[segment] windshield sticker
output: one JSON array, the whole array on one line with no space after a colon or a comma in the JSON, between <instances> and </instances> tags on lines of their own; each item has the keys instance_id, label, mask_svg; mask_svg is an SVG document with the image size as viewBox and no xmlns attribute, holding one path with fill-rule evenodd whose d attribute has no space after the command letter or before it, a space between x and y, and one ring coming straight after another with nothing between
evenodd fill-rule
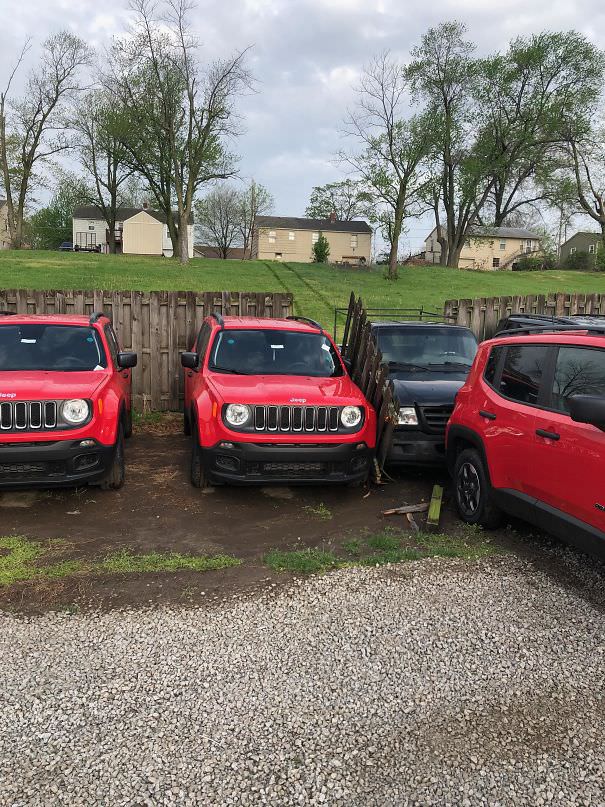
<instances>
[{"instance_id":1,"label":"windshield sticker","mask_svg":"<svg viewBox=\"0 0 605 807\"><path fill-rule=\"evenodd\" d=\"M284 345L276 344L271 344L271 349L284 349Z\"/></svg>"},{"instance_id":2,"label":"windshield sticker","mask_svg":"<svg viewBox=\"0 0 605 807\"><path fill-rule=\"evenodd\" d=\"M37 340L35 339L23 338L20 340L22 344L36 344L37 342Z\"/></svg>"},{"instance_id":3,"label":"windshield sticker","mask_svg":"<svg viewBox=\"0 0 605 807\"><path fill-rule=\"evenodd\" d=\"M323 350L329 352L330 350L330 346L327 344L322 344L321 347Z\"/></svg>"}]
</instances>

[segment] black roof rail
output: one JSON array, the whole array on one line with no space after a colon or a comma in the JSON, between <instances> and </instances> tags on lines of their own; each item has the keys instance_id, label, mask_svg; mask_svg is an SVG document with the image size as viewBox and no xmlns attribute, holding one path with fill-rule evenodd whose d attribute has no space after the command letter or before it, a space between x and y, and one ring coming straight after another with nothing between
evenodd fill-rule
<instances>
[{"instance_id":1,"label":"black roof rail","mask_svg":"<svg viewBox=\"0 0 605 807\"><path fill-rule=\"evenodd\" d=\"M97 311L92 313L89 320L89 324L92 325L97 322L100 318L105 317L111 322L113 318L108 313L101 311Z\"/></svg>"},{"instance_id":2,"label":"black roof rail","mask_svg":"<svg viewBox=\"0 0 605 807\"><path fill-rule=\"evenodd\" d=\"M224 320L221 314L217 312L212 312L209 316L215 318L220 327L224 327Z\"/></svg>"},{"instance_id":3,"label":"black roof rail","mask_svg":"<svg viewBox=\"0 0 605 807\"><path fill-rule=\"evenodd\" d=\"M294 315L290 315L285 318L288 320L299 321L310 325L317 328L323 334L323 327L319 323L312 319L302 316Z\"/></svg>"},{"instance_id":4,"label":"black roof rail","mask_svg":"<svg viewBox=\"0 0 605 807\"><path fill-rule=\"evenodd\" d=\"M18 315L18 312L8 311L4 310L0 310L0 316L9 316Z\"/></svg>"},{"instance_id":5,"label":"black roof rail","mask_svg":"<svg viewBox=\"0 0 605 807\"><path fill-rule=\"evenodd\" d=\"M599 327L595 326L578 324L574 325L570 324L555 324L551 326L533 327L525 327L499 331L491 338L502 338L528 335L545 334L549 334L561 332L585 333L605 336L605 325Z\"/></svg>"}]
</instances>

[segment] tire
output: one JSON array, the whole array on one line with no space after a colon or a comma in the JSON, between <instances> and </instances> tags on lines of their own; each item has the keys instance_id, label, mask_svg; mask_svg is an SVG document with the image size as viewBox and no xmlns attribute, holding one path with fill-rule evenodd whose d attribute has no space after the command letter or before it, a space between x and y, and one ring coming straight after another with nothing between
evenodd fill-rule
<instances>
[{"instance_id":1,"label":"tire","mask_svg":"<svg viewBox=\"0 0 605 807\"><path fill-rule=\"evenodd\" d=\"M133 432L133 419L132 408L130 408L124 418L124 437L127 439L131 437Z\"/></svg>"},{"instance_id":2,"label":"tire","mask_svg":"<svg viewBox=\"0 0 605 807\"><path fill-rule=\"evenodd\" d=\"M191 436L192 431L191 426L191 418L189 413L184 407L183 414L183 432L185 436Z\"/></svg>"},{"instance_id":3,"label":"tire","mask_svg":"<svg viewBox=\"0 0 605 807\"><path fill-rule=\"evenodd\" d=\"M503 514L499 507L494 503L493 492L484 463L479 453L473 449L465 449L456 458L454 474L454 491L457 509L461 519L467 523L481 526L487 529L497 528L502 522Z\"/></svg>"},{"instance_id":4,"label":"tire","mask_svg":"<svg viewBox=\"0 0 605 807\"><path fill-rule=\"evenodd\" d=\"M202 489L208 487L209 484L203 466L202 451L197 439L197 435L194 435L192 442L190 476L191 483L195 488Z\"/></svg>"},{"instance_id":5,"label":"tire","mask_svg":"<svg viewBox=\"0 0 605 807\"><path fill-rule=\"evenodd\" d=\"M118 490L123 486L125 477L124 446L124 429L122 424L120 424L111 467L107 474L100 483L101 490Z\"/></svg>"}]
</instances>

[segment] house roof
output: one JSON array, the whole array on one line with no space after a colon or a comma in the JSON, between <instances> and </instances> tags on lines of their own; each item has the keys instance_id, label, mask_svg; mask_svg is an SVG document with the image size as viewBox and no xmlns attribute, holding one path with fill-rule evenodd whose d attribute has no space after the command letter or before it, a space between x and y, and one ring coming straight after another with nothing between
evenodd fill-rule
<instances>
[{"instance_id":1,"label":"house roof","mask_svg":"<svg viewBox=\"0 0 605 807\"><path fill-rule=\"evenodd\" d=\"M293 217L271 216L257 216L255 222L260 227L272 227L276 229L299 230L326 231L360 233L372 233L372 229L367 222L361 220L343 221L338 220L333 222L328 219L314 219Z\"/></svg>"},{"instance_id":2,"label":"house roof","mask_svg":"<svg viewBox=\"0 0 605 807\"><path fill-rule=\"evenodd\" d=\"M589 238L593 238L596 240L601 240L602 237L600 233L593 231L578 231L563 243L560 247L563 247L575 239L580 236L584 236Z\"/></svg>"},{"instance_id":3,"label":"house roof","mask_svg":"<svg viewBox=\"0 0 605 807\"><path fill-rule=\"evenodd\" d=\"M471 229L469 235L472 237L493 237L523 239L535 239L542 240L542 235L524 228L502 227L476 227ZM438 229L434 228L431 235Z\"/></svg>"},{"instance_id":4,"label":"house roof","mask_svg":"<svg viewBox=\"0 0 605 807\"><path fill-rule=\"evenodd\" d=\"M116 212L117 216L117 221L125 221L142 212L146 213L161 223L166 223L166 216L164 212L141 207L137 208L123 207L119 207ZM79 206L74 209L73 218L99 220L103 220L102 214L99 208L95 205ZM194 223L192 214L189 219L189 223ZM173 211L174 215L178 216L177 211Z\"/></svg>"}]
</instances>

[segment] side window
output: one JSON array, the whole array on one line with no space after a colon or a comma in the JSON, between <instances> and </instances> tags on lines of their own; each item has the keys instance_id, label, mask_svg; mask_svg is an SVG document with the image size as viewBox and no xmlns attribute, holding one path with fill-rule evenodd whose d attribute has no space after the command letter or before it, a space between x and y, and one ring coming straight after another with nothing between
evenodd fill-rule
<instances>
[{"instance_id":1,"label":"side window","mask_svg":"<svg viewBox=\"0 0 605 807\"><path fill-rule=\"evenodd\" d=\"M499 387L500 393L508 398L523 403L537 405L541 382L545 369L548 352L548 346L544 345L508 345Z\"/></svg>"},{"instance_id":2,"label":"side window","mask_svg":"<svg viewBox=\"0 0 605 807\"><path fill-rule=\"evenodd\" d=\"M584 347L562 346L559 350L556 362L552 393L552 407L563 412L569 412L569 398L574 395L584 394L605 396L605 350L597 348L593 349Z\"/></svg>"},{"instance_id":3,"label":"side window","mask_svg":"<svg viewBox=\"0 0 605 807\"><path fill-rule=\"evenodd\" d=\"M210 324L204 323L201 328L196 341L196 351L199 356L199 360L198 364L200 367L207 349L211 331Z\"/></svg>"},{"instance_id":4,"label":"side window","mask_svg":"<svg viewBox=\"0 0 605 807\"><path fill-rule=\"evenodd\" d=\"M489 385L493 387L495 386L496 375L498 368L500 359L504 350L504 346L492 348L485 367L484 374L484 378Z\"/></svg>"},{"instance_id":5,"label":"side window","mask_svg":"<svg viewBox=\"0 0 605 807\"><path fill-rule=\"evenodd\" d=\"M114 367L117 368L118 366L117 355L118 357L119 347L117 338L113 329L110 325L106 325L104 330L112 360Z\"/></svg>"}]
</instances>

